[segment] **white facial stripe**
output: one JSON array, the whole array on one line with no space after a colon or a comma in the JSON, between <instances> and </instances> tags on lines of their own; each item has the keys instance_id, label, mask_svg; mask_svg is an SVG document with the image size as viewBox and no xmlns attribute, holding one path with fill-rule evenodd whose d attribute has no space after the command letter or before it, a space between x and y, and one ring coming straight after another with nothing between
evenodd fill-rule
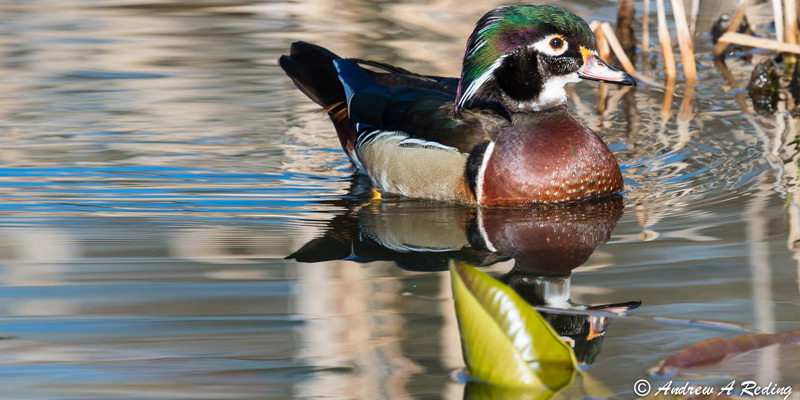
<instances>
[{"instance_id":1,"label":"white facial stripe","mask_svg":"<svg viewBox=\"0 0 800 400\"><path fill-rule=\"evenodd\" d=\"M563 54L568 50L569 44L562 36L555 34L546 37L528 46L535 49L539 52L551 56L559 56ZM550 46L550 41L555 38L562 38L563 45L559 50L555 50Z\"/></svg>"},{"instance_id":2,"label":"white facial stripe","mask_svg":"<svg viewBox=\"0 0 800 400\"><path fill-rule=\"evenodd\" d=\"M565 100L566 94L563 88L565 84L579 81L577 74L571 74L566 76L552 78L545 83L542 92L537 100L530 104L533 109L539 109L553 103ZM476 95L479 90L493 75L495 70L501 65L503 61L509 54L503 54L481 75L471 82L463 91L462 95L459 100L457 106L461 108ZM561 56L568 50L569 44L561 35L555 34L551 34L528 46L543 54L550 56ZM562 47L557 50L552 49L550 42L555 38L559 38L562 42ZM475 44L470 53L471 54L487 44L482 40ZM490 28L493 25L489 24L482 29L481 32ZM525 104L519 104L519 108L524 108Z\"/></svg>"},{"instance_id":3,"label":"white facial stripe","mask_svg":"<svg viewBox=\"0 0 800 400\"><path fill-rule=\"evenodd\" d=\"M472 82L470 84L465 90L458 104L459 107L463 107L465 103L471 99L478 91L483 84L491 78L494 71L496 69L502 64L502 62L507 55L501 55L489 68L489 69Z\"/></svg>"}]
</instances>

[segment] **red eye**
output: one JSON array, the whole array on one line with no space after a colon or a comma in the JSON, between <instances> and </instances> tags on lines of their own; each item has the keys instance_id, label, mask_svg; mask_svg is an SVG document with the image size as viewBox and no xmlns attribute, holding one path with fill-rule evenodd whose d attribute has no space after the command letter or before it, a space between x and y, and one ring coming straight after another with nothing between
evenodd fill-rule
<instances>
[{"instance_id":1,"label":"red eye","mask_svg":"<svg viewBox=\"0 0 800 400\"><path fill-rule=\"evenodd\" d=\"M549 43L551 49L556 50L560 50L564 47L564 43L563 39L559 37L554 37L556 38L551 39Z\"/></svg>"}]
</instances>

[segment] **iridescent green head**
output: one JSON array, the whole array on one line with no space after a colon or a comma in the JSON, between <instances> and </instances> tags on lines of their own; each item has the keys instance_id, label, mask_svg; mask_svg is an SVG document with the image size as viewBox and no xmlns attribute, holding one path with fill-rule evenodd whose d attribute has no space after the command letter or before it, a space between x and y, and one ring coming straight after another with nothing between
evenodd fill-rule
<instances>
[{"instance_id":1,"label":"iridescent green head","mask_svg":"<svg viewBox=\"0 0 800 400\"><path fill-rule=\"evenodd\" d=\"M511 112L536 111L565 102L564 84L583 78L630 85L636 83L630 76L607 65L596 54L596 41L594 33L583 19L563 8L546 5L501 6L489 12L480 19L468 41L456 101L457 110L468 108L477 103L488 101L499 102Z\"/></svg>"}]
</instances>

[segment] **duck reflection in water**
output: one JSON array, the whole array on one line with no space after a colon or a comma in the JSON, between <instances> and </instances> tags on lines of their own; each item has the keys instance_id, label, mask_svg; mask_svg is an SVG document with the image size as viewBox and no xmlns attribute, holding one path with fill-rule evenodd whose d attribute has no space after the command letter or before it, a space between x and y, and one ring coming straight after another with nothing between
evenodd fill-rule
<instances>
[{"instance_id":1,"label":"duck reflection in water","mask_svg":"<svg viewBox=\"0 0 800 400\"><path fill-rule=\"evenodd\" d=\"M599 353L605 331L610 322L609 314L621 314L639 306L640 302L594 305L576 304L570 300L570 282L572 270L585 263L594 251L609 240L612 231L623 212L622 197L616 196L587 203L518 208L479 208L454 204L406 199L370 199L356 194L364 192L364 182L355 176L351 190L356 196L337 200L337 205L345 207L349 211L332 219L324 235L307 243L299 250L287 257L302 262L318 262L334 260L349 260L359 262L392 261L404 269L414 271L447 271L450 259L485 267L509 259L514 259L514 268L497 278L510 286L532 305L537 307L545 318L562 337L572 345L579 363L591 364Z\"/></svg>"}]
</instances>

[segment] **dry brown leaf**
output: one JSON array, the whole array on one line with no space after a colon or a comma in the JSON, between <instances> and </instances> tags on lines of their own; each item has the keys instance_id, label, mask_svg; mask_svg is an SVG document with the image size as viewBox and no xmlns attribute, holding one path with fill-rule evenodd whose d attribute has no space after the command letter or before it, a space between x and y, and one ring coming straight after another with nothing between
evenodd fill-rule
<instances>
[{"instance_id":1,"label":"dry brown leaf","mask_svg":"<svg viewBox=\"0 0 800 400\"><path fill-rule=\"evenodd\" d=\"M800 343L800 330L771 334L744 335L731 339L713 338L692 345L677 353L670 356L651 371L652 375L660 377L671 377L679 370L693 367L713 365L723 361L726 357L778 344L795 344Z\"/></svg>"}]
</instances>

